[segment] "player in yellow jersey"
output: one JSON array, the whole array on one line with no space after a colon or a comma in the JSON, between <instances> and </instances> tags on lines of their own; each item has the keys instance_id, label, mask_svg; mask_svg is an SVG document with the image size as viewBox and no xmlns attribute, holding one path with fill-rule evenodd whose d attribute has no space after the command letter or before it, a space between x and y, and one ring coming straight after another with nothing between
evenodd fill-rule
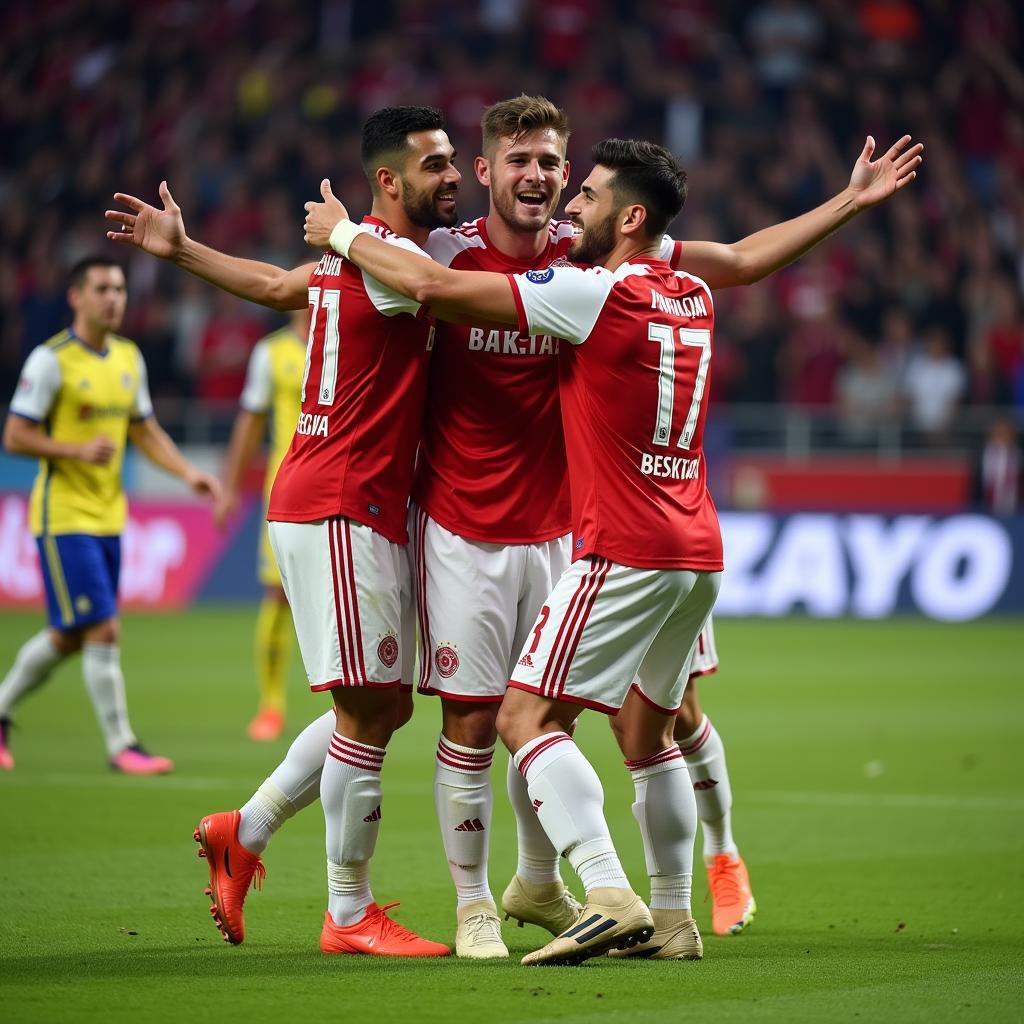
<instances>
[{"instance_id":1,"label":"player in yellow jersey","mask_svg":"<svg viewBox=\"0 0 1024 1024\"><path fill-rule=\"evenodd\" d=\"M153 417L144 361L135 343L117 335L126 307L126 286L122 267L105 257L89 257L71 270L68 300L74 314L72 326L33 350L25 363L3 432L4 447L12 453L38 457L41 463L30 500L30 526L37 540L47 601L49 627L25 642L0 687L0 769L14 766L8 743L11 712L21 698L45 681L54 667L68 656L81 650L83 677L105 739L110 767L126 774L160 774L174 769L170 759L150 755L140 746L129 722L120 660L117 591L120 562L120 536L127 512L121 476L126 441L129 437L150 461L184 480L194 491L216 499L221 492L218 480L189 463Z\"/></svg>"},{"instance_id":2,"label":"player in yellow jersey","mask_svg":"<svg viewBox=\"0 0 1024 1024\"><path fill-rule=\"evenodd\" d=\"M221 529L237 507L245 474L263 438L268 418L270 422L270 452L267 464L264 495L267 500L277 471L290 444L301 409L301 392L308 327L308 310L292 312L290 325L259 340L250 357L245 384L225 460L223 473L224 491L214 508L214 522ZM256 624L255 649L260 698L257 714L248 727L248 737L259 742L277 739L285 728L287 666L295 637L291 616L264 523L259 551L259 579L265 589Z\"/></svg>"}]
</instances>

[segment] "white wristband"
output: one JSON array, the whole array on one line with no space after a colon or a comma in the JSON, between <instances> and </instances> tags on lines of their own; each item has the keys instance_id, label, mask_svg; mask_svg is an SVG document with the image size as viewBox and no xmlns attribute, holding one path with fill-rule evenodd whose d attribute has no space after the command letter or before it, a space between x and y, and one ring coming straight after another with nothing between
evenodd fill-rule
<instances>
[{"instance_id":1,"label":"white wristband","mask_svg":"<svg viewBox=\"0 0 1024 1024\"><path fill-rule=\"evenodd\" d=\"M350 245L354 239L361 231L361 226L348 219L343 219L337 223L330 234L329 241L331 248L346 258L348 258Z\"/></svg>"}]
</instances>

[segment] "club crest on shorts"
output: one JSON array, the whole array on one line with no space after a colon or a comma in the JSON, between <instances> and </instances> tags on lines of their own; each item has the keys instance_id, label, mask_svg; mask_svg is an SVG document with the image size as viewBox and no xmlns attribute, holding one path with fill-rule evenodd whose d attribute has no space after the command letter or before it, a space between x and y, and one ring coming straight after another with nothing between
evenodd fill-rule
<instances>
[{"instance_id":1,"label":"club crest on shorts","mask_svg":"<svg viewBox=\"0 0 1024 1024\"><path fill-rule=\"evenodd\" d=\"M388 668L391 668L397 661L399 653L399 643L396 635L392 633L388 633L381 638L378 645L377 652L378 657L381 663Z\"/></svg>"},{"instance_id":2,"label":"club crest on shorts","mask_svg":"<svg viewBox=\"0 0 1024 1024\"><path fill-rule=\"evenodd\" d=\"M439 674L446 679L452 677L458 669L459 665L459 659L454 645L450 645L444 644L437 647L434 658L436 667Z\"/></svg>"}]
</instances>

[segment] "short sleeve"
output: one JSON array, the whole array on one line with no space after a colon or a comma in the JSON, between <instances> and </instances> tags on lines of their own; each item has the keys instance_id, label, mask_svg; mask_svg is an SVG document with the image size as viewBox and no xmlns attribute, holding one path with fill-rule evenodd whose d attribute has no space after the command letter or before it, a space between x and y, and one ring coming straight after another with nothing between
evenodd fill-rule
<instances>
[{"instance_id":1,"label":"short sleeve","mask_svg":"<svg viewBox=\"0 0 1024 1024\"><path fill-rule=\"evenodd\" d=\"M59 362L54 352L46 346L39 346L31 352L24 365L13 397L10 404L10 411L34 422L41 422L47 419L61 384L61 374Z\"/></svg>"},{"instance_id":2,"label":"short sleeve","mask_svg":"<svg viewBox=\"0 0 1024 1024\"><path fill-rule=\"evenodd\" d=\"M131 419L136 422L151 417L153 413L153 407L148 385L148 373L144 359L140 351L136 349L138 364L138 385L136 391L131 413Z\"/></svg>"},{"instance_id":3,"label":"short sleeve","mask_svg":"<svg viewBox=\"0 0 1024 1024\"><path fill-rule=\"evenodd\" d=\"M416 316L420 312L421 304L387 287L364 271L362 275L367 295L373 305L382 315L391 316L406 313ZM395 245L428 259L428 254L410 240L389 233L381 239L388 244ZM374 236L380 238L380 234Z\"/></svg>"},{"instance_id":4,"label":"short sleeve","mask_svg":"<svg viewBox=\"0 0 1024 1024\"><path fill-rule=\"evenodd\" d=\"M683 248L683 243L674 239L668 235L663 235L659 255L661 259L666 261L674 268L678 268Z\"/></svg>"},{"instance_id":5,"label":"short sleeve","mask_svg":"<svg viewBox=\"0 0 1024 1024\"><path fill-rule=\"evenodd\" d=\"M547 334L579 344L585 341L592 331L615 281L614 275L601 268L584 269L568 266L558 266L517 275L508 275L519 314L519 327L521 334Z\"/></svg>"},{"instance_id":6,"label":"short sleeve","mask_svg":"<svg viewBox=\"0 0 1024 1024\"><path fill-rule=\"evenodd\" d=\"M270 346L266 340L261 340L254 348L249 358L244 386L240 399L241 408L251 413L264 414L268 412L272 403L272 383Z\"/></svg>"}]
</instances>

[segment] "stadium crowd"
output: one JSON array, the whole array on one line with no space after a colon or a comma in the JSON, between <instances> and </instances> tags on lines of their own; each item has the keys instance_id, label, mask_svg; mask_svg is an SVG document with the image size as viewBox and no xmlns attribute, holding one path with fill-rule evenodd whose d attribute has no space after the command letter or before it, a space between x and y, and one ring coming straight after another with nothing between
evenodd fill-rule
<instances>
[{"instance_id":1,"label":"stadium crowd","mask_svg":"<svg viewBox=\"0 0 1024 1024\"><path fill-rule=\"evenodd\" d=\"M0 58L0 119L7 153L0 174L0 391L8 396L30 348L66 325L65 271L78 257L103 248L104 213L115 185L152 199L161 178L167 178L195 236L215 247L277 263L302 262L301 209L324 175L358 209L367 192L357 162L360 123L382 104L430 102L444 109L464 173L459 213L467 219L485 212L486 198L471 172L483 106L519 91L549 95L573 116L571 194L595 141L613 135L651 138L670 147L689 169L691 201L672 231L679 237L731 240L814 206L842 187L868 132L884 147L906 131L927 145L926 172L904 199L857 223L767 284L720 297L713 398L733 402L783 402L836 409L852 442L882 419L905 415L920 435L941 439L959 402L1024 408L1024 84L1020 16L1011 2L932 0L759 0L460 0L440 6L417 0L238 1L213 6L185 0L45 0L6 3ZM239 394L251 346L272 324L261 312L145 258L129 258L131 299L125 333L143 344L154 397L195 396L231 405Z\"/></svg>"}]
</instances>

